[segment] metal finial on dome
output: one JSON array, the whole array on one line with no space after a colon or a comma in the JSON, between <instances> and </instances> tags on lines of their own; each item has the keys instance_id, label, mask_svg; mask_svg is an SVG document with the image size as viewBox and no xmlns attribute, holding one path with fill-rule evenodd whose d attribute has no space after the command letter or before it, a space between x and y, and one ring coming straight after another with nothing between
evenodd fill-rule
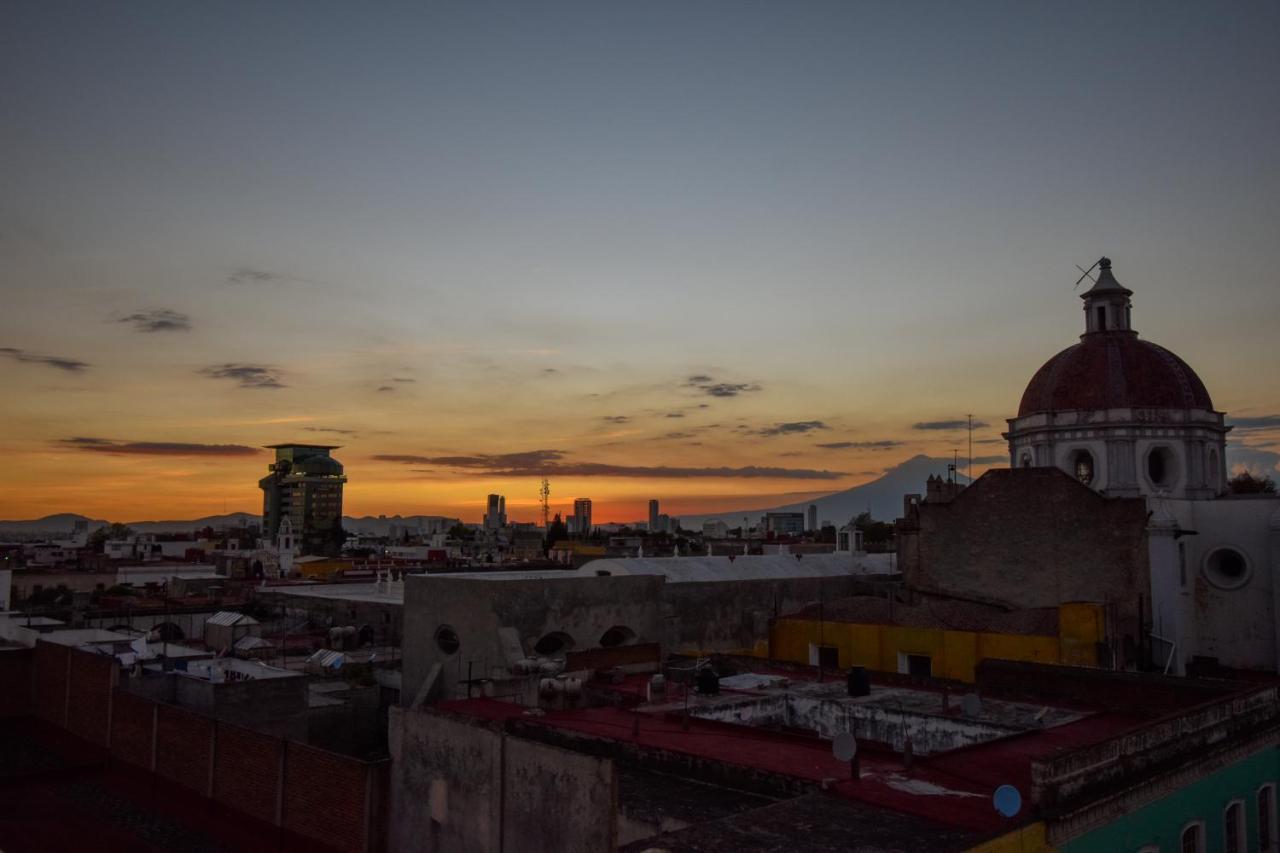
<instances>
[{"instance_id":1,"label":"metal finial on dome","mask_svg":"<svg viewBox=\"0 0 1280 853\"><path fill-rule=\"evenodd\" d=\"M1104 256L1099 259L1098 265L1101 269L1105 270L1109 270L1112 264L1111 259Z\"/></svg>"}]
</instances>

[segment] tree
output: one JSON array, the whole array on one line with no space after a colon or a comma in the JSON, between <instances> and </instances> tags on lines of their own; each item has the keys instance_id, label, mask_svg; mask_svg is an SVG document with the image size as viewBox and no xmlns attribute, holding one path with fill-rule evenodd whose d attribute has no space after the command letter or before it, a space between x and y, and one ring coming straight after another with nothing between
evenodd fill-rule
<instances>
[{"instance_id":1,"label":"tree","mask_svg":"<svg viewBox=\"0 0 1280 853\"><path fill-rule=\"evenodd\" d=\"M548 549L556 542L568 538L568 529L558 512L549 526L546 536L546 545Z\"/></svg>"},{"instance_id":2,"label":"tree","mask_svg":"<svg viewBox=\"0 0 1280 853\"><path fill-rule=\"evenodd\" d=\"M88 544L92 546L96 553L102 553L105 549L105 543L109 540L126 540L134 536L134 531L129 527L121 523L112 523L94 531L88 539Z\"/></svg>"},{"instance_id":3,"label":"tree","mask_svg":"<svg viewBox=\"0 0 1280 853\"><path fill-rule=\"evenodd\" d=\"M893 525L888 523L874 520L868 512L863 512L854 519L854 526L863 532L863 542L867 545L877 545L889 542L893 535Z\"/></svg>"},{"instance_id":4,"label":"tree","mask_svg":"<svg viewBox=\"0 0 1280 853\"><path fill-rule=\"evenodd\" d=\"M1276 494L1276 485L1273 479L1267 475L1256 476L1245 468L1228 480L1228 488L1231 494Z\"/></svg>"},{"instance_id":5,"label":"tree","mask_svg":"<svg viewBox=\"0 0 1280 853\"><path fill-rule=\"evenodd\" d=\"M473 532L466 526L459 522L450 527L447 534L449 538L466 541L473 539Z\"/></svg>"}]
</instances>

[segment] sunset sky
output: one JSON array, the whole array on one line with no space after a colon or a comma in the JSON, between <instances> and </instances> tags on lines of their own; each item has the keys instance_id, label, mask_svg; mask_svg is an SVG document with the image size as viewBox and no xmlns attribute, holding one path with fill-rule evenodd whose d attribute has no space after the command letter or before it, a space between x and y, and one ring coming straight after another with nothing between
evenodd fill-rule
<instances>
[{"instance_id":1,"label":"sunset sky","mask_svg":"<svg viewBox=\"0 0 1280 853\"><path fill-rule=\"evenodd\" d=\"M975 473L1008 458L999 434L1034 370L1082 331L1077 269L1107 254L1134 297L1134 327L1191 363L1236 428L1234 460L1275 474L1280 455L1280 49L1280 4L859 4L844 2L429 3L113 3L71 4L10 2L0 14L0 444L6 465L0 519L73 512L120 521L261 510L267 444L296 441L342 445L348 515L437 513L479 520L486 492L503 492L517 521L535 518L539 472L548 473L557 510L589 495L599 521L640 519L651 496L673 515L781 504L865 482L908 456L966 454L964 415L975 415Z\"/></svg>"}]
</instances>

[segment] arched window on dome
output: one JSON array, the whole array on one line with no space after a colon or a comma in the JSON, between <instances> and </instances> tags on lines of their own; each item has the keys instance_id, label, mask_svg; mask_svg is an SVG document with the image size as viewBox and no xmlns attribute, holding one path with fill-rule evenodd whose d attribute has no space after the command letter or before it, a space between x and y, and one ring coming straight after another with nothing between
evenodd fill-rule
<instances>
[{"instance_id":1,"label":"arched window on dome","mask_svg":"<svg viewBox=\"0 0 1280 853\"><path fill-rule=\"evenodd\" d=\"M1080 482L1086 486L1092 483L1095 475L1094 462L1092 455L1086 450L1078 450L1073 457L1073 473Z\"/></svg>"}]
</instances>

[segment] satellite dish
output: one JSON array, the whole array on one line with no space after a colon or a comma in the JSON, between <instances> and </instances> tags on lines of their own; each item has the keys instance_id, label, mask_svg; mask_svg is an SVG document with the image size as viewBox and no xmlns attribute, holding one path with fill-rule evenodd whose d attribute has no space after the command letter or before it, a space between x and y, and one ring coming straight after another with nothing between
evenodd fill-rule
<instances>
[{"instance_id":1,"label":"satellite dish","mask_svg":"<svg viewBox=\"0 0 1280 853\"><path fill-rule=\"evenodd\" d=\"M1019 791L1014 786L1005 784L998 787L993 795L993 804L996 811L1004 817L1011 818L1018 814L1022 806L1022 799Z\"/></svg>"},{"instance_id":2,"label":"satellite dish","mask_svg":"<svg viewBox=\"0 0 1280 853\"><path fill-rule=\"evenodd\" d=\"M836 760L841 761L851 761L856 754L857 747L855 738L851 733L846 731L839 734L832 740L832 752Z\"/></svg>"},{"instance_id":3,"label":"satellite dish","mask_svg":"<svg viewBox=\"0 0 1280 853\"><path fill-rule=\"evenodd\" d=\"M975 718L981 715L982 711L982 702L977 694L972 692L965 695L962 700L962 711L965 717Z\"/></svg>"}]
</instances>

